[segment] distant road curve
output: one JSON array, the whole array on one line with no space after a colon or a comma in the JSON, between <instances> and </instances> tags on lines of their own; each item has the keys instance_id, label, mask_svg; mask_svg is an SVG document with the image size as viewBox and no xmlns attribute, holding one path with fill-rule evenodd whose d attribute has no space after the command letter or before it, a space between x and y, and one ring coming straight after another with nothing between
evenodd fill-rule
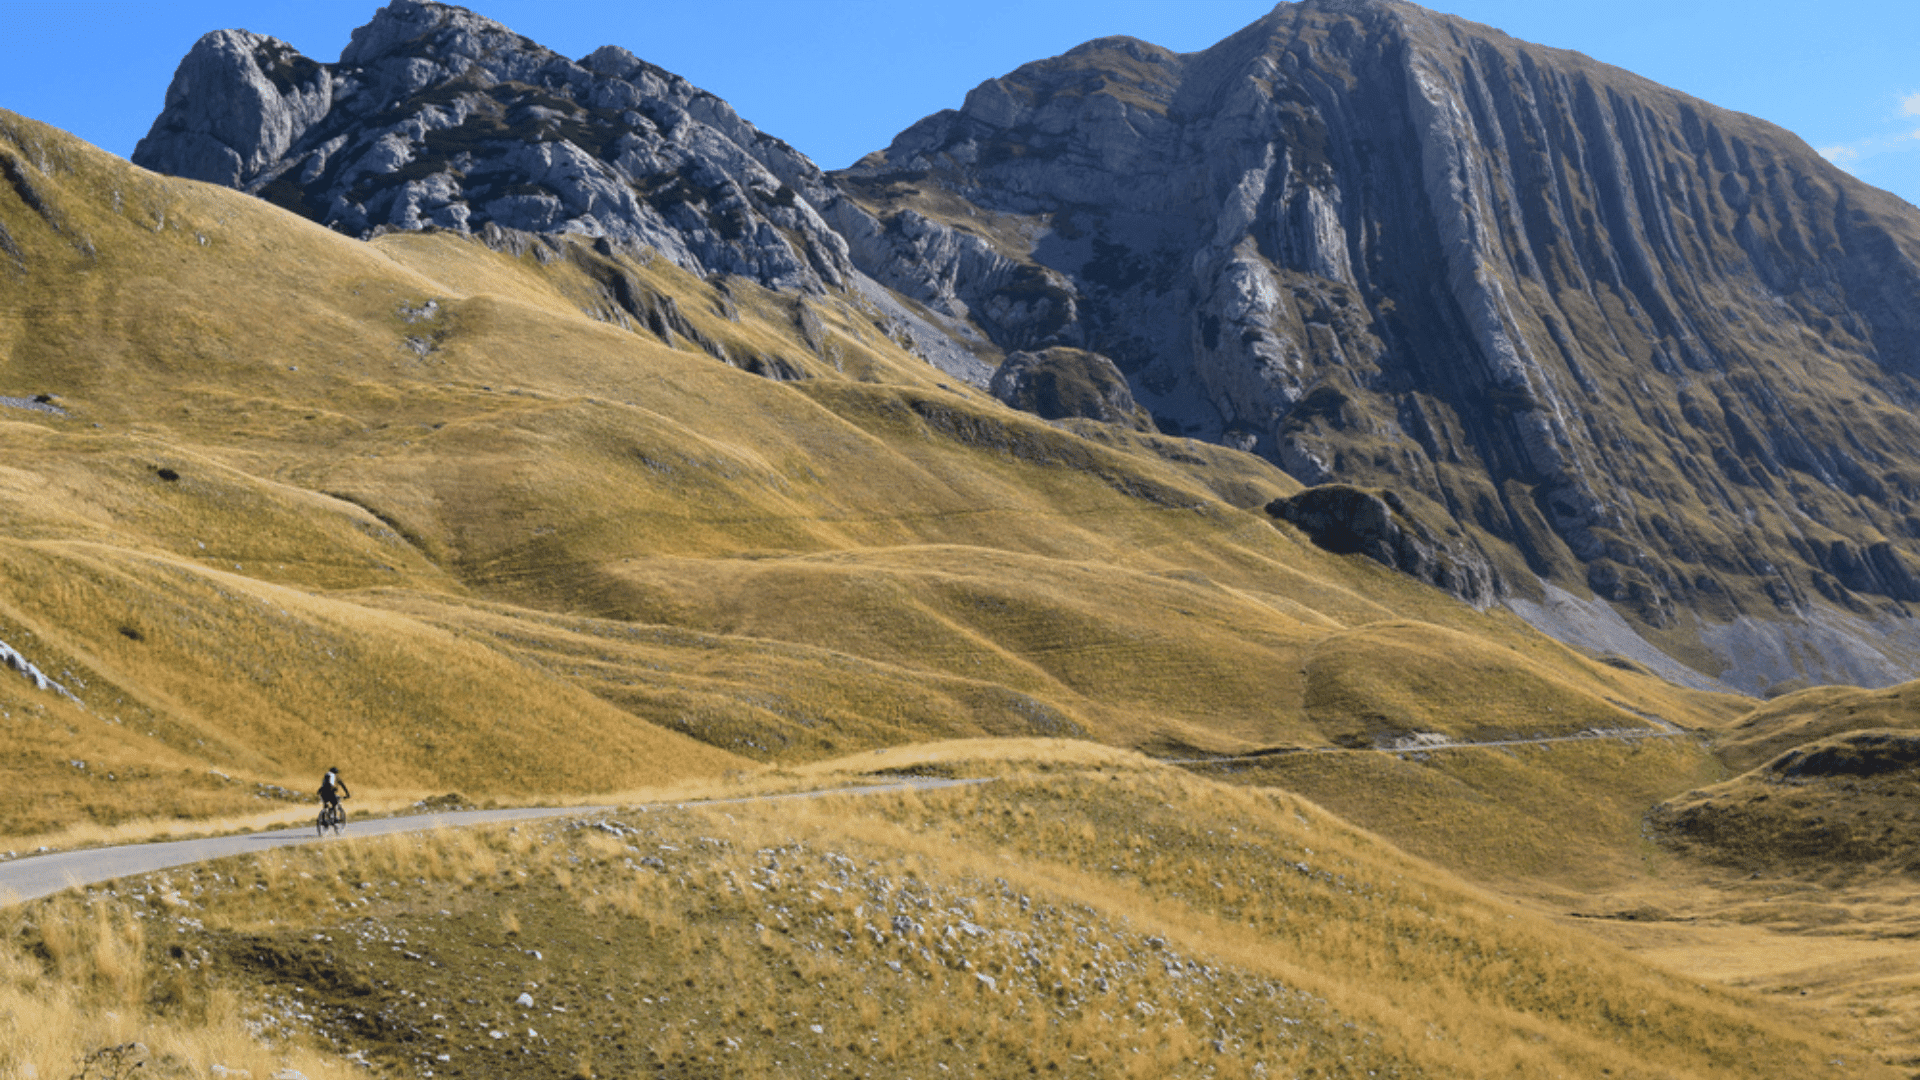
<instances>
[{"instance_id":1,"label":"distant road curve","mask_svg":"<svg viewBox=\"0 0 1920 1080\"><path fill-rule=\"evenodd\" d=\"M1670 722L1653 718L1655 722L1665 726L1659 729L1618 729L1582 732L1557 736L1541 736L1481 741L1461 741L1409 742L1396 745L1365 747L1288 747L1227 756L1155 759L1162 764L1179 766L1218 765L1260 761L1296 755L1339 753L1373 753L1405 756L1447 751L1602 741L1630 742L1648 739L1682 737L1689 733Z\"/></svg>"},{"instance_id":2,"label":"distant road curve","mask_svg":"<svg viewBox=\"0 0 1920 1080\"><path fill-rule=\"evenodd\" d=\"M297 828L211 838L99 848L28 857L0 864L0 906L33 900L68 889L222 858L300 844L320 842L311 823ZM986 779L904 777L879 783L773 795L646 804L627 807L597 806L522 808L445 812L350 821L343 836L325 838L332 841L434 829L551 818L821 797L838 794L866 795L910 790L919 791L990 782Z\"/></svg>"}]
</instances>

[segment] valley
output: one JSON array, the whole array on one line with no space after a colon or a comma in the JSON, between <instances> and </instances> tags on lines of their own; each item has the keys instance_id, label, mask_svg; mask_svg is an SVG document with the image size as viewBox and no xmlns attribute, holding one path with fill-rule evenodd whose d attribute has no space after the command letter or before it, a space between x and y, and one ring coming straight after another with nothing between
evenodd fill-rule
<instances>
[{"instance_id":1,"label":"valley","mask_svg":"<svg viewBox=\"0 0 1920 1080\"><path fill-rule=\"evenodd\" d=\"M829 175L701 90L617 47L569 61L464 8L395 0L329 65L242 30L208 34L180 70L225 96L172 96L134 164L0 109L0 848L12 868L81 848L266 832L312 821L312 779L337 762L358 818L461 806L560 811L544 819L346 837L58 888L0 908L0 1074L42 1078L613 1077L641 1076L1888 1077L1920 1075L1920 955L1913 947L1915 733L1908 321L1920 214L1827 168L1788 136L1614 70L1391 0L1307 0L1194 55L1106 38L991 81L848 171Z\"/></svg>"}]
</instances>

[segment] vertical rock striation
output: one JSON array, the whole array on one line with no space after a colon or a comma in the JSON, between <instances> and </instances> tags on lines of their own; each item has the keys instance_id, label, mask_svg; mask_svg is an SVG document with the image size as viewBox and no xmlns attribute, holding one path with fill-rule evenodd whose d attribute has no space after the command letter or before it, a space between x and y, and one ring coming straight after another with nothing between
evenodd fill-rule
<instances>
[{"instance_id":1,"label":"vertical rock striation","mask_svg":"<svg viewBox=\"0 0 1920 1080\"><path fill-rule=\"evenodd\" d=\"M1101 384L1097 412L1133 414L1111 372L1161 429L1261 453L1307 484L1402 492L1453 517L1441 534L1476 595L1536 579L1612 602L1639 624L1716 648L1736 628L1741 655L1772 655L1757 626L1818 623L1823 653L1913 633L1908 605L1920 601L1920 210L1844 176L1790 134L1571 53L1532 46L1399 0L1302 0L1195 54L1104 38L989 81L850 169L830 176L712 96L614 46L572 62L464 9L422 0L393 0L331 65L241 30L207 35L186 58L136 162L245 189L354 235L426 227L571 233L650 248L697 274L741 274L778 290L853 290L904 313L889 289L1023 359L1001 379L1007 397L1039 409L1049 387ZM1778 664L1750 665L1722 648L1735 686L1785 677ZM1901 666L1877 654L1810 666L1805 675ZM986 383L986 367L948 341L970 378Z\"/></svg>"},{"instance_id":2,"label":"vertical rock striation","mask_svg":"<svg viewBox=\"0 0 1920 1080\"><path fill-rule=\"evenodd\" d=\"M1595 592L1655 629L1750 617L1793 620L1819 605L1865 620L1907 621L1920 527L1920 470L1912 457L1920 392L1920 212L1837 171L1791 134L1570 53L1522 44L1492 30L1393 0L1311 0L1289 4L1207 51L1179 56L1130 39L1103 39L981 85L958 110L931 116L837 179L887 229L913 228L925 251L952 248L940 228L986 243L1011 265L916 291L906 272L857 262L931 305L971 314L1005 347L1080 346L1112 356L1164 428L1257 451L1303 481L1416 491L1451 512L1507 568ZM1048 316L1011 327L978 315L1045 294Z\"/></svg>"}]
</instances>

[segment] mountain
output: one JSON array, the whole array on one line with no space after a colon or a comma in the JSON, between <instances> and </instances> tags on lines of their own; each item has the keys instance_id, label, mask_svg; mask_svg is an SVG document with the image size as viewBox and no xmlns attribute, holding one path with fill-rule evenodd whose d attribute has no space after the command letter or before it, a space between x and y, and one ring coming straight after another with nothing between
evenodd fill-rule
<instances>
[{"instance_id":1,"label":"mountain","mask_svg":"<svg viewBox=\"0 0 1920 1080\"><path fill-rule=\"evenodd\" d=\"M1913 602L1920 597L1914 407L1920 404L1920 211L1843 175L1789 133L1591 61L1392 0L1312 0L1287 5L1203 53L1179 55L1136 40L1103 39L979 85L959 110L930 117L836 179L893 230L979 234L1047 291L1054 321L1016 333L982 320L1002 345L1072 344L1111 355L1164 428L1256 451L1310 486L1335 481L1423 494L1476 536L1518 597L1536 596L1531 580L1609 601L1664 648L1752 693L1793 676L1881 684L1913 671ZM992 306L1001 294L962 274L918 298L956 312ZM867 267L879 279L912 292L910 273ZM1788 654L1798 647L1821 656L1800 670Z\"/></svg>"},{"instance_id":2,"label":"mountain","mask_svg":"<svg viewBox=\"0 0 1920 1080\"><path fill-rule=\"evenodd\" d=\"M132 160L156 171L241 188L347 234L365 238L387 230L448 229L482 235L497 244L525 244L525 234L572 234L657 253L690 273L737 275L766 286L816 295L827 288L857 291L884 310L895 336L914 341L929 361L979 383L991 372L947 331L936 330L854 269L844 239L815 209L858 219L862 212L838 196L810 160L739 118L725 102L613 45L574 63L481 16L446 4L398 0L357 31L337 64L317 64L278 40L238 29L209 33L184 58L153 129L136 147ZM615 290L615 299L656 327L662 315Z\"/></svg>"},{"instance_id":3,"label":"mountain","mask_svg":"<svg viewBox=\"0 0 1920 1080\"><path fill-rule=\"evenodd\" d=\"M1729 703L1565 651L1499 610L1478 611L1407 576L1319 549L1262 508L1301 489L1269 462L1233 450L1090 419L1039 420L926 365L855 294L778 292L742 278L698 278L660 256L564 235L501 251L449 230L349 239L240 192L146 173L23 118L0 113L0 225L13 253L0 258L0 508L0 640L39 680L0 673L0 714L47 717L18 731L0 809L17 828L147 802L170 807L209 770L281 785L337 742L373 749L354 774L371 786L589 792L957 736L1056 736L1185 754L1394 742L1418 733L1560 733L1717 723ZM168 763L97 786L68 761ZM614 303L609 282L674 318L660 333Z\"/></svg>"},{"instance_id":4,"label":"mountain","mask_svg":"<svg viewBox=\"0 0 1920 1080\"><path fill-rule=\"evenodd\" d=\"M210 34L188 55L136 163L238 187L358 237L389 228L574 234L650 248L690 272L740 274L774 289L907 297L897 320L924 356L979 386L1005 354L1071 348L1118 368L1134 400L1166 431L1252 451L1303 482L1390 490L1448 520L1450 556L1543 628L1586 646L1630 653L1677 678L1756 693L1797 679L1887 685L1920 662L1912 605L1920 600L1920 465L1913 458L1920 352L1920 212L1835 170L1791 134L1586 59L1393 0L1290 2L1211 49L1183 56L1134 39L1102 39L979 85L959 109L927 118L854 167L831 177L703 91L612 46L572 63L463 8L401 0L379 11L334 64L313 63L280 42L235 30Z\"/></svg>"},{"instance_id":5,"label":"mountain","mask_svg":"<svg viewBox=\"0 0 1920 1080\"><path fill-rule=\"evenodd\" d=\"M368 64L321 65L227 34L260 125L296 141L274 73L340 117L341 152L403 150L460 185L467 226L323 225L239 190L140 169L31 120L0 110L0 848L13 851L289 822L325 763L343 764L364 813L536 799L652 805L535 828L329 844L119 882L22 906L0 954L0 1005L33 1040L0 1040L0 1073L127 1072L345 1076L365 1068L450 1075L769 1074L1007 1072L1263 1075L1896 1076L1911 1071L1914 955L1905 821L1916 689L1807 688L1769 701L1693 689L1611 609L1549 592L1513 547L1413 484L1301 483L1268 457L1161 431L1168 408L1121 349L1059 343L1100 313L1077 266L1032 261L1074 227L1063 210L971 214L928 181L801 180L776 241L725 235L726 192L615 236L593 210L533 229L492 219L486 165L527 149L507 136L443 161L405 135L436 99L520 100L534 71L566 126L535 151L569 154L605 77L458 9L396 3L362 33ZM466 83L396 100L364 144L337 91L461 68ZM701 797L853 785L884 776L996 781L796 802L693 805ZM656 152L689 154L658 181L723 166L743 192L758 168L684 121ZM165 144L213 130L189 68ZM559 193L628 175L585 166L512 194ZM1583 653L1550 640L1489 597L1514 608L1605 644ZM1747 635L1818 625L1854 615L1806 607ZM640 227L685 229L663 252ZM776 156L742 127L725 141Z\"/></svg>"},{"instance_id":6,"label":"mountain","mask_svg":"<svg viewBox=\"0 0 1920 1080\"><path fill-rule=\"evenodd\" d=\"M851 270L844 245L786 180L817 191L822 177L806 158L740 120L724 102L614 46L603 48L575 64L472 12L431 3L397 3L355 32L337 64L316 64L277 40L237 29L208 34L184 59L153 130L136 148L133 161L161 172L243 188L351 235L366 237L377 228L481 230L489 225L538 232L569 232L647 245L694 273L735 273L773 287L813 290L844 283Z\"/></svg>"}]
</instances>

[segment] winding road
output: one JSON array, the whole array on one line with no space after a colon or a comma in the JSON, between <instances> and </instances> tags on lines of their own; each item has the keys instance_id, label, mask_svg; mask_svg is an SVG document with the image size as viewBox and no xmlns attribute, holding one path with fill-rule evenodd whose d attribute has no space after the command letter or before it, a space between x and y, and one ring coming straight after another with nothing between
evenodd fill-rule
<instances>
[{"instance_id":1,"label":"winding road","mask_svg":"<svg viewBox=\"0 0 1920 1080\"><path fill-rule=\"evenodd\" d=\"M1162 764L1181 766L1220 765L1271 760L1282 757L1316 754L1373 753L1399 755L1421 755L1435 752L1602 741L1632 742L1648 739L1683 737L1688 734L1686 730L1660 718L1647 718L1662 726L1656 729L1624 729L1590 730L1567 735L1530 737L1477 741L1459 741L1444 739L1430 742L1410 741L1394 745L1363 747L1322 746L1318 747L1287 747L1256 751L1245 754L1197 758L1157 759Z\"/></svg>"},{"instance_id":2,"label":"winding road","mask_svg":"<svg viewBox=\"0 0 1920 1080\"><path fill-rule=\"evenodd\" d=\"M320 840L309 824L296 828L202 839L119 846L37 855L0 864L0 906L37 899L63 890L200 862ZM957 779L906 777L876 783L774 795L629 806L574 806L441 812L351 821L345 838L560 817L808 798L842 794L876 794L893 791L924 790L991 782L990 778ZM1229 765L1301 754L1358 752L1415 755L1446 751L1607 740L1628 741L1682 736L1687 733L1668 722L1651 718L1660 728L1589 731L1568 735L1470 742L1440 741L1367 748L1309 747L1279 749L1227 757L1161 759L1160 764L1182 766Z\"/></svg>"},{"instance_id":3,"label":"winding road","mask_svg":"<svg viewBox=\"0 0 1920 1080\"><path fill-rule=\"evenodd\" d=\"M232 856L321 841L310 823L297 828L210 838L98 848L31 856L0 864L0 906L35 900L67 889ZM991 782L987 779L903 778L876 783L773 795L625 806L575 806L456 811L350 821L344 836L325 838L330 841L454 827L620 812L644 813L653 810L824 797L837 794L867 795L909 790L920 791Z\"/></svg>"}]
</instances>

